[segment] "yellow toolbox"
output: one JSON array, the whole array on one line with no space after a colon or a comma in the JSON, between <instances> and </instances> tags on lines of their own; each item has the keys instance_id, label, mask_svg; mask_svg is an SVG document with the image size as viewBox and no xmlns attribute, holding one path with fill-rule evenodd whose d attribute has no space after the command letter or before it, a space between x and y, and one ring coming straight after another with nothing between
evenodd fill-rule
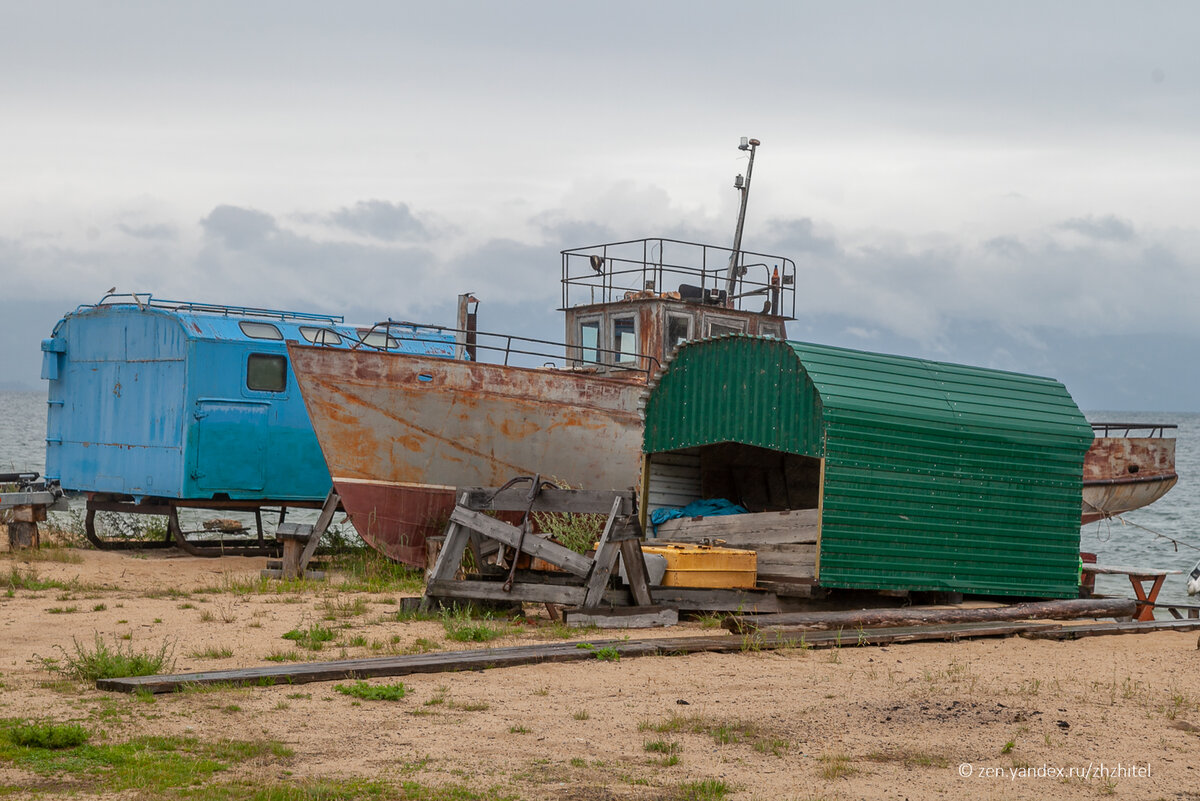
<instances>
[{"instance_id":1,"label":"yellow toolbox","mask_svg":"<svg viewBox=\"0 0 1200 801\"><path fill-rule=\"evenodd\" d=\"M756 551L688 543L660 542L653 539L642 543L642 553L663 555L667 562L666 572L662 581L662 586L750 589L756 587Z\"/></svg>"}]
</instances>

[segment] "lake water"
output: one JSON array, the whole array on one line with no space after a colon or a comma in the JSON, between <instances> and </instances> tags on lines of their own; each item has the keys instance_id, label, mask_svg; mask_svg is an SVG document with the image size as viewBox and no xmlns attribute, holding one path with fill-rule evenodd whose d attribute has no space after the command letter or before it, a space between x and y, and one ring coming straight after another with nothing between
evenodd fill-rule
<instances>
[{"instance_id":1,"label":"lake water","mask_svg":"<svg viewBox=\"0 0 1200 801\"><path fill-rule=\"evenodd\" d=\"M1165 423L1178 425L1176 463L1180 481L1164 498L1152 505L1125 515L1128 526L1119 520L1102 521L1083 527L1081 531L1081 550L1097 553L1100 563L1183 570L1183 575L1168 577L1160 596L1161 601L1189 602L1185 589L1186 575L1200 559L1200 534L1194 525L1200 514L1200 414L1129 413L1096 411L1087 414L1090 420L1141 423ZM17 469L43 471L46 410L44 393L0 392L0 473ZM1105 594L1132 596L1128 580L1121 576L1098 576L1097 590ZM1178 546L1166 538L1178 540Z\"/></svg>"}]
</instances>

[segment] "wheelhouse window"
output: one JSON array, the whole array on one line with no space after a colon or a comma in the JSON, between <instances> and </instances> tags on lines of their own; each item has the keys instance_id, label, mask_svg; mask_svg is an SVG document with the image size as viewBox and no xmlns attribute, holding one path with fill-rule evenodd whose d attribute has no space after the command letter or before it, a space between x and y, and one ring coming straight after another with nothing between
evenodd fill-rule
<instances>
[{"instance_id":1,"label":"wheelhouse window","mask_svg":"<svg viewBox=\"0 0 1200 801\"><path fill-rule=\"evenodd\" d=\"M589 364L599 363L600 333L600 319L596 318L579 322L579 357L581 362Z\"/></svg>"},{"instance_id":2,"label":"wheelhouse window","mask_svg":"<svg viewBox=\"0 0 1200 801\"><path fill-rule=\"evenodd\" d=\"M616 351L615 358L615 365L628 365L636 362L638 352L636 330L636 320L632 315L612 318L612 348Z\"/></svg>"},{"instance_id":3,"label":"wheelhouse window","mask_svg":"<svg viewBox=\"0 0 1200 801\"><path fill-rule=\"evenodd\" d=\"M256 391L279 392L285 391L287 384L287 362L285 356L270 354L249 354L247 362L247 371L246 384L248 389Z\"/></svg>"},{"instance_id":4,"label":"wheelhouse window","mask_svg":"<svg viewBox=\"0 0 1200 801\"><path fill-rule=\"evenodd\" d=\"M331 329L305 326L301 326L299 330L304 339L314 344L333 345L338 345L342 343L342 337Z\"/></svg>"},{"instance_id":5,"label":"wheelhouse window","mask_svg":"<svg viewBox=\"0 0 1200 801\"><path fill-rule=\"evenodd\" d=\"M781 339L783 335L782 327L782 323L773 323L760 322L758 328L760 336Z\"/></svg>"},{"instance_id":6,"label":"wheelhouse window","mask_svg":"<svg viewBox=\"0 0 1200 801\"><path fill-rule=\"evenodd\" d=\"M388 350L392 350L399 347L399 341L395 338L388 335L382 331L373 331L362 337L362 342L367 345L377 348Z\"/></svg>"},{"instance_id":7,"label":"wheelhouse window","mask_svg":"<svg viewBox=\"0 0 1200 801\"><path fill-rule=\"evenodd\" d=\"M705 337L714 337L732 334L744 333L748 323L744 320L740 320L732 318L709 318L705 323Z\"/></svg>"},{"instance_id":8,"label":"wheelhouse window","mask_svg":"<svg viewBox=\"0 0 1200 801\"><path fill-rule=\"evenodd\" d=\"M667 335L665 353L669 354L682 342L689 340L693 337L693 319L690 315L667 313Z\"/></svg>"},{"instance_id":9,"label":"wheelhouse window","mask_svg":"<svg viewBox=\"0 0 1200 801\"><path fill-rule=\"evenodd\" d=\"M240 321L239 327L243 334L250 338L272 340L282 340L283 336L277 327L273 324L267 323L248 321Z\"/></svg>"}]
</instances>

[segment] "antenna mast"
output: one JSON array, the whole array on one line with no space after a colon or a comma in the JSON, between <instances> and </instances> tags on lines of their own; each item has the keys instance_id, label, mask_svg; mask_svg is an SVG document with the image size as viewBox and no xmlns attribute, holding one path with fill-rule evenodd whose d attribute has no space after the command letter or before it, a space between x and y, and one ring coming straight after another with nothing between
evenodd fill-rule
<instances>
[{"instance_id":1,"label":"antenna mast","mask_svg":"<svg viewBox=\"0 0 1200 801\"><path fill-rule=\"evenodd\" d=\"M737 278L742 274L738 264L740 257L740 251L756 148L762 143L758 140L742 137L738 150L749 151L749 162L744 180L742 175L736 176L734 186L741 194L740 208L730 260L727 272L726 292L728 298L732 298L735 293L735 286Z\"/></svg>"}]
</instances>

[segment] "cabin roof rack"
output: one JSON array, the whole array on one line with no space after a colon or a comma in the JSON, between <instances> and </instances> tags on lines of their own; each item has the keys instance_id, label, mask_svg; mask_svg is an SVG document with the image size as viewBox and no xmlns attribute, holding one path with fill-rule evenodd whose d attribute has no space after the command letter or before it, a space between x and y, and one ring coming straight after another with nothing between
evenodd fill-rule
<instances>
[{"instance_id":1,"label":"cabin roof rack","mask_svg":"<svg viewBox=\"0 0 1200 801\"><path fill-rule=\"evenodd\" d=\"M760 311L762 298L768 301L770 314L785 319L795 319L796 262L784 257L741 250L733 260L734 251L729 248L666 238L647 238L562 250L562 311L577 306L658 297L716 305L746 311ZM731 260L738 266L732 295L726 291Z\"/></svg>"},{"instance_id":2,"label":"cabin roof rack","mask_svg":"<svg viewBox=\"0 0 1200 801\"><path fill-rule=\"evenodd\" d=\"M259 317L284 320L308 320L332 323L344 323L344 316L260 308L175 300L156 298L150 293L107 293L97 304L83 304L76 308L77 313L102 306L121 305L137 305L140 309L155 308L180 312L189 312L241 317Z\"/></svg>"}]
</instances>

